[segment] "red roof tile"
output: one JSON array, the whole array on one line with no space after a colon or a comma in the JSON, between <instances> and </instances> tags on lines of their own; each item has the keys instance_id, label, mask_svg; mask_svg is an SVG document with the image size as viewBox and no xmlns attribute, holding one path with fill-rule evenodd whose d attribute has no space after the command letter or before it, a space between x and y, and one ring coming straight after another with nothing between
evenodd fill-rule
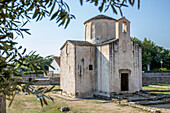
<instances>
[{"instance_id":1,"label":"red roof tile","mask_svg":"<svg viewBox=\"0 0 170 113\"><path fill-rule=\"evenodd\" d=\"M60 68L60 57L54 57L54 59L57 63L59 66Z\"/></svg>"}]
</instances>

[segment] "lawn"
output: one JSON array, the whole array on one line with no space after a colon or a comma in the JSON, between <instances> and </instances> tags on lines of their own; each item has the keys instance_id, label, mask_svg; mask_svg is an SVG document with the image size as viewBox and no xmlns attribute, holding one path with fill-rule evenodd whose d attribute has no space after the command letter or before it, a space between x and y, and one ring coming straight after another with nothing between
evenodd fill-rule
<instances>
[{"instance_id":1,"label":"lawn","mask_svg":"<svg viewBox=\"0 0 170 113\"><path fill-rule=\"evenodd\" d=\"M156 84L159 86L169 86L170 88L170 84Z\"/></svg>"},{"instance_id":2,"label":"lawn","mask_svg":"<svg viewBox=\"0 0 170 113\"><path fill-rule=\"evenodd\" d=\"M143 86L142 89L145 90L170 90L170 84L156 84L154 85L153 85L149 86L151 85L147 86ZM170 94L170 92L150 92L153 93L166 94ZM165 89L165 87L166 87L166 88Z\"/></svg>"},{"instance_id":3,"label":"lawn","mask_svg":"<svg viewBox=\"0 0 170 113\"><path fill-rule=\"evenodd\" d=\"M143 86L142 89L145 90L170 90L170 88L163 88L151 86Z\"/></svg>"},{"instance_id":4,"label":"lawn","mask_svg":"<svg viewBox=\"0 0 170 113\"><path fill-rule=\"evenodd\" d=\"M52 101L48 100L48 105L43 107L42 108L36 97L32 95L26 95L22 93L18 94L17 94L15 99L11 107L9 108L7 107L7 113L60 113L60 112L59 108L62 106L68 106L70 109L69 113L89 113L93 112L98 113L145 113L147 112L140 109L127 106L123 105L123 106L112 102L110 101L106 101L87 99L73 100L69 100L62 98L61 98L57 96L52 93L48 94L53 97L55 101L54 100L54 104ZM148 86L144 86L143 88L144 90L153 89L159 89L163 90L168 89L170 90L170 88L161 88ZM162 84L158 86L169 86L170 84ZM56 88L59 88L59 86L56 86ZM7 106L9 103L7 100ZM166 93L170 93L170 92L164 92ZM51 87L49 86L48 86L46 87ZM162 93L164 93L163 91Z\"/></svg>"},{"instance_id":5,"label":"lawn","mask_svg":"<svg viewBox=\"0 0 170 113\"><path fill-rule=\"evenodd\" d=\"M7 113L60 113L59 107L64 106L68 106L70 109L69 113L89 113L93 112L98 113L135 113L147 113L147 112L137 108L135 108L128 106L123 106L110 101L97 100L89 99L70 100L69 100L56 96L52 93L48 94L53 97L55 101L54 103L49 100L47 106L41 107L40 103L38 101L35 96L31 95L26 95L22 93L18 94L17 94L15 99L11 107L9 108L7 107ZM7 100L7 102L7 106L9 103Z\"/></svg>"},{"instance_id":6,"label":"lawn","mask_svg":"<svg viewBox=\"0 0 170 113\"><path fill-rule=\"evenodd\" d=\"M16 97L14 102L10 108L7 108L7 113L60 113L60 111L58 108L61 106L68 106L70 109L69 113L88 113L92 112L101 113L125 113L123 112L130 113L147 113L147 112L140 109L127 106L121 106L118 104L111 102L104 102L96 100L81 100L73 101L67 100L54 96L52 97L55 99L55 103L53 103L50 101L48 101L48 106L41 107L37 100L34 96L30 95L18 94ZM7 103L9 103L8 101Z\"/></svg>"}]
</instances>

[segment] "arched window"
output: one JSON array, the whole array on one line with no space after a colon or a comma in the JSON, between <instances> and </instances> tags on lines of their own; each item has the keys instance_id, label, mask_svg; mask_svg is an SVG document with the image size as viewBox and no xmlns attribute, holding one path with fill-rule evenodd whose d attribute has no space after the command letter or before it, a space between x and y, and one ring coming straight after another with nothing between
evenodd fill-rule
<instances>
[{"instance_id":1,"label":"arched window","mask_svg":"<svg viewBox=\"0 0 170 113\"><path fill-rule=\"evenodd\" d=\"M91 34L91 39L95 38L95 25L96 24L92 23L92 27Z\"/></svg>"},{"instance_id":2,"label":"arched window","mask_svg":"<svg viewBox=\"0 0 170 113\"><path fill-rule=\"evenodd\" d=\"M122 32L126 33L127 31L127 23L124 21L122 24Z\"/></svg>"},{"instance_id":3,"label":"arched window","mask_svg":"<svg viewBox=\"0 0 170 113\"><path fill-rule=\"evenodd\" d=\"M108 29L107 24L105 21L102 25L102 38L107 38L108 32L107 34L108 30L107 27Z\"/></svg>"}]
</instances>

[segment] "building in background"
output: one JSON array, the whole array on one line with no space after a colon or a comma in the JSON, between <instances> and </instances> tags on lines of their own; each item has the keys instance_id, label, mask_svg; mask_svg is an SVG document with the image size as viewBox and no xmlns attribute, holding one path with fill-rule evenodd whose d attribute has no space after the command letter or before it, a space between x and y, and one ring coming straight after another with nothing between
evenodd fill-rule
<instances>
[{"instance_id":1,"label":"building in background","mask_svg":"<svg viewBox=\"0 0 170 113\"><path fill-rule=\"evenodd\" d=\"M45 76L52 77L59 77L60 75L60 57L54 57L52 62L51 65L52 66L55 68L56 69L54 69L50 67L49 66L49 71L47 75Z\"/></svg>"}]
</instances>

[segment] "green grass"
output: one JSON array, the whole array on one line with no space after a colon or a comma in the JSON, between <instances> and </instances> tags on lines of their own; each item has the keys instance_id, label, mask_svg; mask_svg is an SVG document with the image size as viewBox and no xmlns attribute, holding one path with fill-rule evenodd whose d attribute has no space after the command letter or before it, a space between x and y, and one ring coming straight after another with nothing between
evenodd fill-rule
<instances>
[{"instance_id":1,"label":"green grass","mask_svg":"<svg viewBox=\"0 0 170 113\"><path fill-rule=\"evenodd\" d=\"M85 99L73 101L74 100L68 100L52 95L52 92L50 95L54 98L55 102L53 103L52 101L48 100L48 106L41 107L40 103L37 100L35 96L31 95L17 94L15 99L11 107L9 108L7 107L7 113L60 113L60 112L59 108L62 106L68 106L70 109L69 113L89 113L93 112L98 113L126 113L128 108L128 113L142 113L146 111L141 111L140 109L129 107L131 106L119 105L110 101L107 102L99 100ZM7 105L9 104L9 101L7 101Z\"/></svg>"},{"instance_id":2,"label":"green grass","mask_svg":"<svg viewBox=\"0 0 170 113\"><path fill-rule=\"evenodd\" d=\"M32 95L26 95L20 94L18 95L17 95L15 100L14 101L14 102L10 108L7 108L7 112L9 113L13 113L11 112L16 113L58 113L60 112L59 109L60 106L66 106L68 105L63 102L57 101L54 103L52 101L48 100L48 106L44 105L44 107L41 107L41 106L36 97ZM7 100L7 106L9 102Z\"/></svg>"},{"instance_id":3,"label":"green grass","mask_svg":"<svg viewBox=\"0 0 170 113\"><path fill-rule=\"evenodd\" d=\"M170 90L170 88L157 87L151 86L143 86L142 89L145 90ZM165 94L170 94L170 92L150 92L152 93ZM155 83L155 86L170 86L170 84L158 84L156 85Z\"/></svg>"},{"instance_id":4,"label":"green grass","mask_svg":"<svg viewBox=\"0 0 170 113\"><path fill-rule=\"evenodd\" d=\"M169 86L170 88L170 84L156 84L159 86Z\"/></svg>"},{"instance_id":5,"label":"green grass","mask_svg":"<svg viewBox=\"0 0 170 113\"><path fill-rule=\"evenodd\" d=\"M62 106L68 106L70 109L69 113L89 113L93 112L100 113L127 113L125 112L132 113L139 113L147 112L137 108L135 108L121 104L117 104L110 101L104 101L88 99L77 100L75 101L71 100L67 100L60 97L54 96L53 93L50 93L50 95L54 98L55 102L53 103L52 101L48 100L48 106L41 107L41 106L36 97L32 95L17 94L15 99L11 107L9 108L7 107L7 113L60 113L60 112L59 108ZM164 90L168 88L160 88L148 86L144 86L143 89L146 90L151 89L155 89ZM164 94L162 93L170 94L170 92L158 92ZM51 87L49 84L47 87ZM56 86L56 88L59 88L59 86ZM7 106L9 103L7 100L7 102ZM164 84L164 86L166 85L168 84ZM153 92L156 93L158 93L157 92Z\"/></svg>"},{"instance_id":6,"label":"green grass","mask_svg":"<svg viewBox=\"0 0 170 113\"><path fill-rule=\"evenodd\" d=\"M145 90L170 90L170 88L163 88L150 86L143 86L142 89Z\"/></svg>"},{"instance_id":7,"label":"green grass","mask_svg":"<svg viewBox=\"0 0 170 113\"><path fill-rule=\"evenodd\" d=\"M170 94L170 92L150 92L152 93L163 94Z\"/></svg>"}]
</instances>

